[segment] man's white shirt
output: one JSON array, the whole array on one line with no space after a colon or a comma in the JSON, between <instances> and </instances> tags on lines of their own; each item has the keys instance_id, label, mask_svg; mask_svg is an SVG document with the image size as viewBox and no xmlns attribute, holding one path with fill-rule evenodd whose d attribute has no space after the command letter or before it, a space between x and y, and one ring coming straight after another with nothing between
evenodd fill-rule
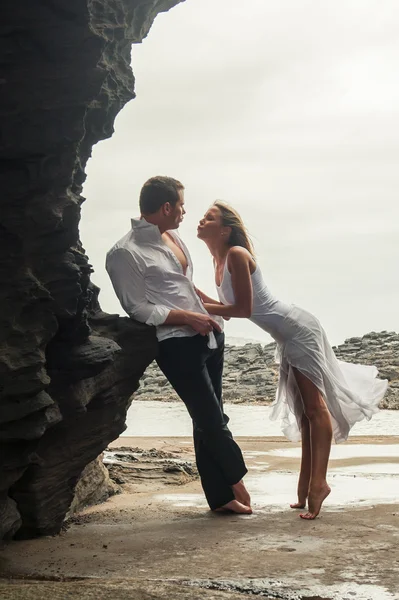
<instances>
[{"instance_id":1,"label":"man's white shirt","mask_svg":"<svg viewBox=\"0 0 399 600\"><path fill-rule=\"evenodd\" d=\"M156 326L157 336L159 341L172 337L185 337L197 335L191 327L180 325L162 325L172 309L191 311L204 314L208 314L194 287L193 280L193 264L188 249L175 230L168 231L185 255L188 263L185 275L182 266L173 252L164 242L158 227L142 219L132 219L130 231L109 250L106 259L106 268L112 282L116 294L123 308L128 315L141 322ZM210 333L208 346L215 347L214 335ZM213 316L211 317L223 327L223 319Z\"/></svg>"}]
</instances>

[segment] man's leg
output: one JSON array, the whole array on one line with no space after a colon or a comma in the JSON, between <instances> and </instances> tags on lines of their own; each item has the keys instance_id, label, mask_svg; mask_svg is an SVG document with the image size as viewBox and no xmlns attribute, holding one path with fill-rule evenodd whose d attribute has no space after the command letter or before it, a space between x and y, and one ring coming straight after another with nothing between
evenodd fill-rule
<instances>
[{"instance_id":1,"label":"man's leg","mask_svg":"<svg viewBox=\"0 0 399 600\"><path fill-rule=\"evenodd\" d=\"M206 495L206 489L213 490L218 481L223 480L223 474L220 468L214 459L212 454L207 447L206 442L202 434L202 430L197 428L194 422L193 435L198 469L201 474L201 482ZM224 333L215 333L218 345L217 349L206 351L206 355L210 355L205 362L214 392L222 412L223 424L227 425L229 418L223 413L222 398L222 381L224 357ZM235 497L231 486L229 486L230 501Z\"/></svg>"},{"instance_id":2,"label":"man's leg","mask_svg":"<svg viewBox=\"0 0 399 600\"><path fill-rule=\"evenodd\" d=\"M247 471L240 451L229 430L206 366L206 361L209 356L206 337L198 336L179 338L170 338L160 343L160 351L157 361L161 369L185 404L193 421L195 429L195 444L197 463L206 496L210 507L214 509L224 505L234 499L234 493L230 487L240 481Z\"/></svg>"},{"instance_id":3,"label":"man's leg","mask_svg":"<svg viewBox=\"0 0 399 600\"><path fill-rule=\"evenodd\" d=\"M206 362L207 369L217 398L218 398L219 404L223 413L224 421L227 424L229 420L223 409L222 393L222 381L224 357L224 333L214 333L217 341L217 349L210 352L210 355ZM249 494L245 487L244 482L241 480L232 486L233 492L236 500L237 500L246 506L250 507L251 503L251 499ZM242 460L242 454L240 449L237 444L236 449L239 452Z\"/></svg>"},{"instance_id":4,"label":"man's leg","mask_svg":"<svg viewBox=\"0 0 399 600\"><path fill-rule=\"evenodd\" d=\"M222 400L222 382L224 362L225 337L223 333L214 332L217 344L217 348L213 350L209 350L209 356L206 360L206 364L215 394L223 411ZM229 419L226 415L226 424Z\"/></svg>"}]
</instances>

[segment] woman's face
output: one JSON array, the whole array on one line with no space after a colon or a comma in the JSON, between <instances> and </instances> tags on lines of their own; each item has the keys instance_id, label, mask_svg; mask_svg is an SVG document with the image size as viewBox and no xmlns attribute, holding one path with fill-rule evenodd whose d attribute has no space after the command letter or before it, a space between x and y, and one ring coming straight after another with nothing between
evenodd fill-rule
<instances>
[{"instance_id":1,"label":"woman's face","mask_svg":"<svg viewBox=\"0 0 399 600\"><path fill-rule=\"evenodd\" d=\"M215 206L208 209L208 210L202 219L201 219L197 228L197 238L204 240L215 239L219 239L223 233L226 228L222 226L222 219L220 210Z\"/></svg>"}]
</instances>

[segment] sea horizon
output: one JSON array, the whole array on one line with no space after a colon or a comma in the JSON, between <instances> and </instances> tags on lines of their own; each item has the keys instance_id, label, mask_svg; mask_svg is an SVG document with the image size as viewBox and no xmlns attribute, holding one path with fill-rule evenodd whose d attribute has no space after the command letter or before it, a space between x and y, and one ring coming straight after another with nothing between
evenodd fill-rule
<instances>
[{"instance_id":1,"label":"sea horizon","mask_svg":"<svg viewBox=\"0 0 399 600\"><path fill-rule=\"evenodd\" d=\"M252 337L238 336L233 336L226 334L225 341L226 345L231 346L243 346L247 344L260 344L264 346L275 343L273 339L265 333L265 334L270 339ZM378 331L374 330L370 330L361 335L348 335L341 341L331 345L336 346L346 343L348 340L356 338L362 338L370 334L377 333L375 334L390 333L399 334L399 330L380 330Z\"/></svg>"}]
</instances>

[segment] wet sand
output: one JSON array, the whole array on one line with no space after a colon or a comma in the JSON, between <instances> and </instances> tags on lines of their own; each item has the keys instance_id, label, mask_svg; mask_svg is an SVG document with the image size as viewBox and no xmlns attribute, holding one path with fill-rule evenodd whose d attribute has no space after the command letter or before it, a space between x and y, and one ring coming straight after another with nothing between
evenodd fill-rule
<instances>
[{"instance_id":1,"label":"wet sand","mask_svg":"<svg viewBox=\"0 0 399 600\"><path fill-rule=\"evenodd\" d=\"M399 596L399 436L372 437L360 436L333 448L328 479L332 489L319 518L311 522L300 520L298 512L289 509L288 504L294 500L300 447L278 438L238 438L249 468L247 486L252 495L254 512L253 516L217 515L208 511L198 480L184 485L167 485L151 478L124 486L124 492L102 505L86 509L60 536L11 543L0 552L0 569L4 577L71 580L118 586L120 581L131 582L132 598L179 598L179 593L161 592L166 585L192 590L187 598L239 598L257 596L289 599L308 598L390 600ZM122 437L111 445L161 449L188 460L193 458L191 438ZM43 596L5 596L3 591L17 588L3 583L0 592L2 598L44 598L47 582L34 589ZM144 591L148 583L148 596L132 592L139 581ZM154 582L159 582L159 595L153 592Z\"/></svg>"}]
</instances>

